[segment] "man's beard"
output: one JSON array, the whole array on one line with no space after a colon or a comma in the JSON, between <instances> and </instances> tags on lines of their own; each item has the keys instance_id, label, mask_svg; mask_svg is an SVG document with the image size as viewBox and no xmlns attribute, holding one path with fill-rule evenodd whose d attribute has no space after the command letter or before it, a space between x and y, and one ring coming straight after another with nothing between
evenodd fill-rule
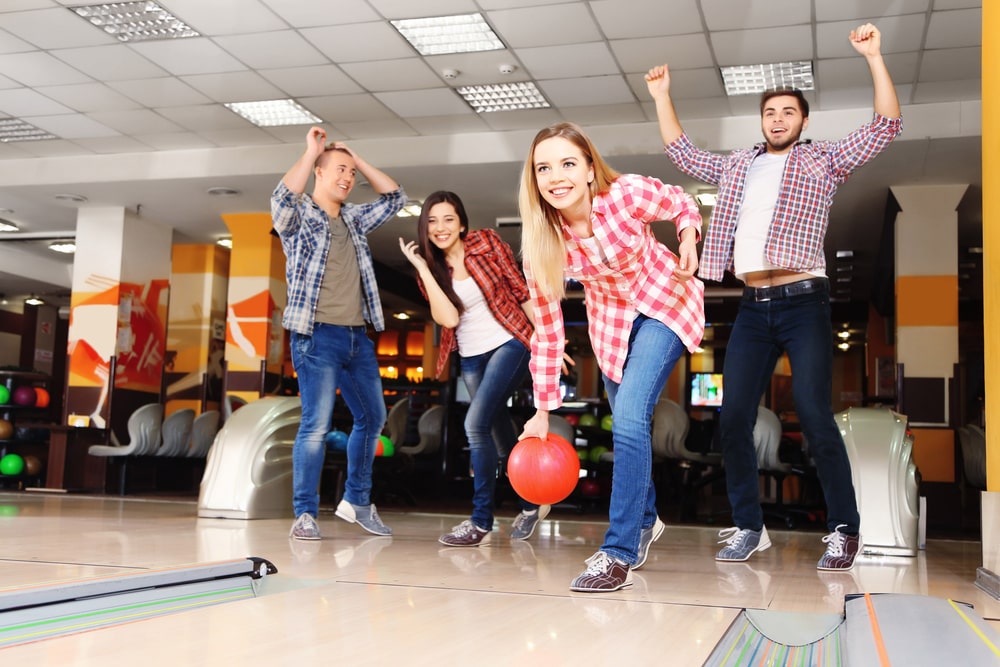
<instances>
[{"instance_id":1,"label":"man's beard","mask_svg":"<svg viewBox=\"0 0 1000 667\"><path fill-rule=\"evenodd\" d=\"M770 135L765 135L765 140L769 147L775 150L783 150L789 146L794 144L799 141L801 134L801 129L794 134L786 133L781 143L775 143Z\"/></svg>"}]
</instances>

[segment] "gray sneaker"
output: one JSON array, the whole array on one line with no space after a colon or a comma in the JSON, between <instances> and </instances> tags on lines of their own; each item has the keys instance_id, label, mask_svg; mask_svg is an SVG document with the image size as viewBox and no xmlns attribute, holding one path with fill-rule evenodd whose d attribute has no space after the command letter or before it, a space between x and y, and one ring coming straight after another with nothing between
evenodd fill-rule
<instances>
[{"instance_id":1,"label":"gray sneaker","mask_svg":"<svg viewBox=\"0 0 1000 667\"><path fill-rule=\"evenodd\" d=\"M538 523L548 515L551 509L551 505L541 505L535 510L530 512L522 511L514 519L511 530L510 539L515 540L526 540L531 537Z\"/></svg>"},{"instance_id":2,"label":"gray sneaker","mask_svg":"<svg viewBox=\"0 0 1000 667\"><path fill-rule=\"evenodd\" d=\"M292 538L300 540L321 540L321 535L316 520L310 513L303 513L297 517L288 535Z\"/></svg>"},{"instance_id":3,"label":"gray sneaker","mask_svg":"<svg viewBox=\"0 0 1000 667\"><path fill-rule=\"evenodd\" d=\"M392 530L383 524L378 514L374 504L364 505L355 505L343 499L338 505L335 512L336 516L350 523L356 523L369 532L376 535L392 535Z\"/></svg>"},{"instance_id":4,"label":"gray sneaker","mask_svg":"<svg viewBox=\"0 0 1000 667\"><path fill-rule=\"evenodd\" d=\"M727 545L716 554L716 561L741 562L746 561L753 553L766 550L772 545L765 526L759 531L734 527L720 531L719 536L723 539L718 543Z\"/></svg>"},{"instance_id":5,"label":"gray sneaker","mask_svg":"<svg viewBox=\"0 0 1000 667\"><path fill-rule=\"evenodd\" d=\"M660 538L665 529L665 525L657 515L654 525L648 528L642 529L639 543L637 551L637 561L630 569L636 570L642 567L646 561L651 544Z\"/></svg>"}]
</instances>

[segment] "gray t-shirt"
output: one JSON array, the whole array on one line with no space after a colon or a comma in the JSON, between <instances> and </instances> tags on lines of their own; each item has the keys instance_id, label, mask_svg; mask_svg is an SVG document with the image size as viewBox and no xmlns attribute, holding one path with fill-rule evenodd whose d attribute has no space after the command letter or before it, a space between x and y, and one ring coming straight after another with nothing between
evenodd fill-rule
<instances>
[{"instance_id":1,"label":"gray t-shirt","mask_svg":"<svg viewBox=\"0 0 1000 667\"><path fill-rule=\"evenodd\" d=\"M340 216L330 219L331 241L321 287L313 321L344 326L364 326L365 322L363 313L361 280L355 247L344 222Z\"/></svg>"}]
</instances>

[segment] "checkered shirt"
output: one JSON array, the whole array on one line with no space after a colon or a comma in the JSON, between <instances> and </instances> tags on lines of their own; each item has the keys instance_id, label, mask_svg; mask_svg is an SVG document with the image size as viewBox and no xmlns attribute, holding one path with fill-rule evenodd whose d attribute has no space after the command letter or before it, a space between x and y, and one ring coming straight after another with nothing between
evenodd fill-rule
<instances>
[{"instance_id":1,"label":"checkered shirt","mask_svg":"<svg viewBox=\"0 0 1000 667\"><path fill-rule=\"evenodd\" d=\"M838 141L801 142L794 146L788 157L766 244L766 256L773 265L792 271L806 271L825 268L824 242L833 198L839 184L844 183L853 171L871 160L887 147L901 131L902 118L891 119L875 113L872 121ZM685 134L665 147L666 153L678 169L695 178L719 186L719 194L702 250L699 275L706 280L721 281L725 270L733 271L733 241L747 173L754 158L767 150L764 143L726 154L716 154L698 149Z\"/></svg>"},{"instance_id":2,"label":"checkered shirt","mask_svg":"<svg viewBox=\"0 0 1000 667\"><path fill-rule=\"evenodd\" d=\"M284 328L306 335L312 335L315 311L325 270L331 235L327 213L307 194L297 194L288 189L282 181L272 193L271 204L273 225L280 238L286 258L287 304L284 310L282 324ZM365 319L378 331L384 331L384 317L375 276L371 253L366 235L393 217L407 201L404 191L400 188L392 192L380 195L377 200L361 205L342 203L340 215L345 223L354 246L359 266Z\"/></svg>"},{"instance_id":3,"label":"checkered shirt","mask_svg":"<svg viewBox=\"0 0 1000 667\"><path fill-rule=\"evenodd\" d=\"M464 240L465 267L482 292L488 307L499 324L527 347L531 344L532 326L521 304L529 300L529 293L523 273L509 245L492 229L471 230ZM447 365L450 356L458 347L455 328L442 327L436 373L439 378ZM418 277L418 283L422 292L427 296L422 282Z\"/></svg>"},{"instance_id":4,"label":"checkered shirt","mask_svg":"<svg viewBox=\"0 0 1000 667\"><path fill-rule=\"evenodd\" d=\"M601 371L615 382L621 382L627 357L632 322L639 313L661 321L676 334L688 350L694 350L700 342L704 331L704 286L696 277L684 283L673 278L679 259L656 239L648 223L660 220L674 220L679 238L682 230L692 227L700 232L702 222L696 203L681 187L662 184L658 179L635 175L622 175L604 192L593 199L591 220L594 238L607 256L606 261L592 252L563 224L563 233L567 251L565 277L583 283L590 339ZM561 405L559 380L565 337L561 304L539 294L529 266L525 266L531 295L536 329L531 341L531 370L534 384L535 408L553 411Z\"/></svg>"}]
</instances>

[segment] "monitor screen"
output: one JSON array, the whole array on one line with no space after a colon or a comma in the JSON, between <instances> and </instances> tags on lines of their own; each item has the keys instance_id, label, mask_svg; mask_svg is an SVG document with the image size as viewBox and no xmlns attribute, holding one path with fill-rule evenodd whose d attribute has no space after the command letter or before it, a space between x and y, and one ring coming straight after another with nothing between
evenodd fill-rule
<instances>
[{"instance_id":1,"label":"monitor screen","mask_svg":"<svg viewBox=\"0 0 1000 667\"><path fill-rule=\"evenodd\" d=\"M723 399L723 377L722 373L704 372L691 372L689 400L691 407L720 407Z\"/></svg>"}]
</instances>

